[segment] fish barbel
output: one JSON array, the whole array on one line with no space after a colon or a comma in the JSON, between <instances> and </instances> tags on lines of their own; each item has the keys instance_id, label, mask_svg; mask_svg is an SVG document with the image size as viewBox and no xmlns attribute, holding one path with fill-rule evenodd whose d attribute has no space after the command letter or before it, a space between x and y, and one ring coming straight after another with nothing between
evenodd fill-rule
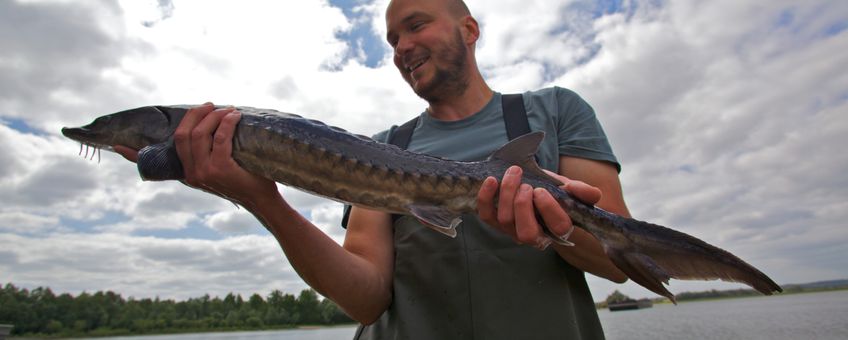
<instances>
[{"instance_id":1,"label":"fish barbel","mask_svg":"<svg viewBox=\"0 0 848 340\"><path fill-rule=\"evenodd\" d=\"M472 162L453 161L412 152L306 118L273 110L237 106L242 115L233 137L232 157L247 171L314 194L360 207L413 216L432 229L454 237L463 213L476 214L476 198L483 181L490 176L502 178L507 168L518 164L523 170L522 182L549 191L576 225L597 237L611 261L634 282L675 302L674 295L663 286L672 278L690 280L720 280L744 283L767 295L782 291L781 287L760 271L732 254L689 235L661 226L617 215L577 200L560 188L561 182L543 172L535 162L534 157L544 132L535 132L514 139L497 150L486 161ZM137 164L140 175L146 180L184 179L184 173L173 143L174 131L190 106L146 106L99 117L84 127L61 129L65 136L97 150L121 144L140 151ZM565 243L544 228L554 242Z\"/></svg>"}]
</instances>

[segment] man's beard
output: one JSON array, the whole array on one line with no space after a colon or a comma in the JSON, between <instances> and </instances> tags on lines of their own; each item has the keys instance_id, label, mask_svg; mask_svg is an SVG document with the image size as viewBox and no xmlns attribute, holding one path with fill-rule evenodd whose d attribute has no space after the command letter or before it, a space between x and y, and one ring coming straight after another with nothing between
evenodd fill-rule
<instances>
[{"instance_id":1,"label":"man's beard","mask_svg":"<svg viewBox=\"0 0 848 340\"><path fill-rule=\"evenodd\" d=\"M469 82L467 69L466 68L468 51L463 43L460 31L457 29L454 36L454 41L447 45L445 49L438 54L438 60L447 61L447 68L436 67L434 76L430 83L421 88L412 87L418 96L430 103L443 101L448 98L455 97L463 94L467 88Z\"/></svg>"}]
</instances>

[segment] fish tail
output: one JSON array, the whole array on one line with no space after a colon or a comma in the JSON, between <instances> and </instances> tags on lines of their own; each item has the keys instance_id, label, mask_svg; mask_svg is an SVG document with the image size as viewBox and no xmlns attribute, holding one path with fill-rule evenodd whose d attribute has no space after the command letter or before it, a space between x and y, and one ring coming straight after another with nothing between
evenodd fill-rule
<instances>
[{"instance_id":1,"label":"fish tail","mask_svg":"<svg viewBox=\"0 0 848 340\"><path fill-rule=\"evenodd\" d=\"M759 270L732 254L692 236L661 226L629 218L619 216L597 209L609 218L590 218L591 228L584 228L595 236L602 244L607 255L614 264L634 282L676 303L675 296L665 287L671 278L686 280L719 280L743 283L766 295L782 291L781 287Z\"/></svg>"}]
</instances>

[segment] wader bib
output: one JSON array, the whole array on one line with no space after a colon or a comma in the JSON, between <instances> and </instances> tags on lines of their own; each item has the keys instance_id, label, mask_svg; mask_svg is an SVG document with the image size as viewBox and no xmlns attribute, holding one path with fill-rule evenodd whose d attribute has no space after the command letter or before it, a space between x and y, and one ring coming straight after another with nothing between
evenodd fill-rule
<instances>
[{"instance_id":1,"label":"wader bib","mask_svg":"<svg viewBox=\"0 0 848 340\"><path fill-rule=\"evenodd\" d=\"M414 217L395 215L393 219L395 252L393 286L393 300L387 311L373 324L359 327L353 339L417 339L438 340L461 339L603 339L603 332L583 272L569 265L551 248L543 251L524 245L519 245L499 231L483 223L474 215L464 215L454 240L421 225ZM522 95L502 95L503 119L510 140L530 131ZM409 144L413 130L418 122L417 118L396 129L388 141L405 149ZM342 225L346 225L349 208L347 206Z\"/></svg>"}]
</instances>

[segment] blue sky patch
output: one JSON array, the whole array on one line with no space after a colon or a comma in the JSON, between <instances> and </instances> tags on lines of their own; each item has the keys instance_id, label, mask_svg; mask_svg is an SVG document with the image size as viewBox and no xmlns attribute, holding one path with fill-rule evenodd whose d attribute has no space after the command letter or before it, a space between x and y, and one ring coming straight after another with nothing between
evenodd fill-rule
<instances>
[{"instance_id":1,"label":"blue sky patch","mask_svg":"<svg viewBox=\"0 0 848 340\"><path fill-rule=\"evenodd\" d=\"M383 38L372 29L371 20L367 13L357 10L357 6L372 2L365 0L330 0L330 5L341 9L344 14L352 24L350 30L336 32L336 38L346 42L349 47L340 63L343 64L349 60L356 60L371 68L375 68L379 66L386 53L389 52L388 47ZM341 65L333 65L337 67Z\"/></svg>"},{"instance_id":2,"label":"blue sky patch","mask_svg":"<svg viewBox=\"0 0 848 340\"><path fill-rule=\"evenodd\" d=\"M835 36L841 33L847 29L848 29L848 20L843 20L845 21L841 21L834 23L833 23L825 28L824 32L823 32L825 37L828 37Z\"/></svg>"},{"instance_id":3,"label":"blue sky patch","mask_svg":"<svg viewBox=\"0 0 848 340\"><path fill-rule=\"evenodd\" d=\"M134 236L147 236L166 239L186 239L219 240L226 238L219 232L209 228L200 222L195 221L188 224L186 228L175 230L140 230L133 233Z\"/></svg>"},{"instance_id":4,"label":"blue sky patch","mask_svg":"<svg viewBox=\"0 0 848 340\"><path fill-rule=\"evenodd\" d=\"M593 17L597 18L606 15L621 12L625 9L625 5L623 4L623 0L599 0L594 2L595 7L593 13Z\"/></svg>"},{"instance_id":5,"label":"blue sky patch","mask_svg":"<svg viewBox=\"0 0 848 340\"><path fill-rule=\"evenodd\" d=\"M81 220L64 217L60 217L60 224L67 227L74 229L74 231L81 233L95 233L108 232L108 230L96 228L99 226L105 226L118 224L124 222L129 221L130 217L123 213L118 211L110 211L105 212L101 218L94 220Z\"/></svg>"},{"instance_id":6,"label":"blue sky patch","mask_svg":"<svg viewBox=\"0 0 848 340\"><path fill-rule=\"evenodd\" d=\"M33 127L27 124L24 120L16 118L4 117L0 117L0 123L9 127L17 131L28 134L39 135L39 136L48 135L43 131Z\"/></svg>"},{"instance_id":7,"label":"blue sky patch","mask_svg":"<svg viewBox=\"0 0 848 340\"><path fill-rule=\"evenodd\" d=\"M684 164L678 167L679 172L680 171L686 173L691 174L695 173L697 169L695 165L689 164Z\"/></svg>"}]
</instances>

